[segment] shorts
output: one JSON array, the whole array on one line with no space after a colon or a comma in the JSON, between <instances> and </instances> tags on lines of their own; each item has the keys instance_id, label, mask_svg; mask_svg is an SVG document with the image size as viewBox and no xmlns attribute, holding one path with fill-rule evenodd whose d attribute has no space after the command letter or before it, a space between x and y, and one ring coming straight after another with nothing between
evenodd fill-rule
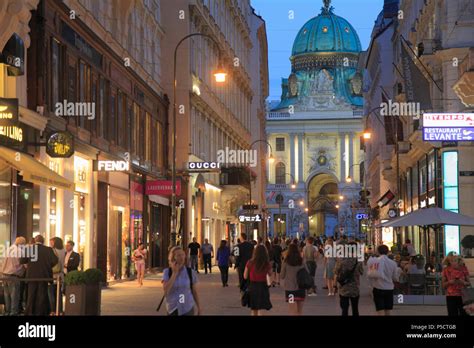
<instances>
[{"instance_id":1,"label":"shorts","mask_svg":"<svg viewBox=\"0 0 474 348\"><path fill-rule=\"evenodd\" d=\"M145 270L145 262L143 261L139 261L135 263L135 267L138 273L140 270L143 271Z\"/></svg>"},{"instance_id":2,"label":"shorts","mask_svg":"<svg viewBox=\"0 0 474 348\"><path fill-rule=\"evenodd\" d=\"M272 266L273 272L278 273L278 274L282 272L281 271L282 263L280 262L273 262Z\"/></svg>"},{"instance_id":3,"label":"shorts","mask_svg":"<svg viewBox=\"0 0 474 348\"><path fill-rule=\"evenodd\" d=\"M304 290L295 290L293 291L285 291L285 296L286 302L289 302L290 297L296 302L304 301L305 299L306 291Z\"/></svg>"},{"instance_id":4,"label":"shorts","mask_svg":"<svg viewBox=\"0 0 474 348\"><path fill-rule=\"evenodd\" d=\"M393 308L393 290L383 290L375 288L373 290L373 296L376 309L376 311L387 310L392 310Z\"/></svg>"}]
</instances>

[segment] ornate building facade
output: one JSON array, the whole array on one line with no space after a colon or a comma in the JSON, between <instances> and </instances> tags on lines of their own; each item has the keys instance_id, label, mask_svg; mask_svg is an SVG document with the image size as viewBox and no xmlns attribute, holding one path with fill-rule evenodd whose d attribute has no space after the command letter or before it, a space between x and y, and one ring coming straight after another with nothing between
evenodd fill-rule
<instances>
[{"instance_id":1,"label":"ornate building facade","mask_svg":"<svg viewBox=\"0 0 474 348\"><path fill-rule=\"evenodd\" d=\"M336 15L329 1L325 1L320 14L307 22L300 30L294 42L290 59L292 67L290 76L282 81L282 92L280 104L274 107L267 114L267 135L276 160L269 168L269 184L267 188L267 204L270 209L269 227L272 234L292 236L323 235L330 236L341 233L359 237L362 229L355 217L362 208L357 199L363 178L361 171L363 154L360 149L360 136L363 130L362 119L362 77L360 65L362 51L358 35L347 20ZM349 176L352 182L345 182Z\"/></svg>"}]
</instances>

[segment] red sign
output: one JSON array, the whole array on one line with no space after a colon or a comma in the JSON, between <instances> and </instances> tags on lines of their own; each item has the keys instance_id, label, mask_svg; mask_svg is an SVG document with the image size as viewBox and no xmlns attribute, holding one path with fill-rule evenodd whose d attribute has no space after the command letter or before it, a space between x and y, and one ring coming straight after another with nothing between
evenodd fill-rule
<instances>
[{"instance_id":1,"label":"red sign","mask_svg":"<svg viewBox=\"0 0 474 348\"><path fill-rule=\"evenodd\" d=\"M146 183L146 187L145 194L148 195L172 195L172 181L170 180L156 180L154 181L147 181ZM180 180L176 180L176 194L177 196L181 195L181 182Z\"/></svg>"}]
</instances>

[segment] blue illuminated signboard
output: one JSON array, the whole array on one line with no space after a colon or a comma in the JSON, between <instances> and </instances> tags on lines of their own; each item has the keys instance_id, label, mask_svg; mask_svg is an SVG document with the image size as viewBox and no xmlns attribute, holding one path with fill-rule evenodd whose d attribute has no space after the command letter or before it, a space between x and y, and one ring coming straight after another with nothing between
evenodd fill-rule
<instances>
[{"instance_id":1,"label":"blue illuminated signboard","mask_svg":"<svg viewBox=\"0 0 474 348\"><path fill-rule=\"evenodd\" d=\"M442 154L443 180L443 208L458 213L459 211L458 162L459 160L457 151L446 151ZM452 251L458 254L460 253L459 241L460 239L460 230L459 226L446 225L444 228L444 237L445 255Z\"/></svg>"},{"instance_id":2,"label":"blue illuminated signboard","mask_svg":"<svg viewBox=\"0 0 474 348\"><path fill-rule=\"evenodd\" d=\"M474 127L424 127L423 130L423 140L426 141L474 141Z\"/></svg>"}]
</instances>

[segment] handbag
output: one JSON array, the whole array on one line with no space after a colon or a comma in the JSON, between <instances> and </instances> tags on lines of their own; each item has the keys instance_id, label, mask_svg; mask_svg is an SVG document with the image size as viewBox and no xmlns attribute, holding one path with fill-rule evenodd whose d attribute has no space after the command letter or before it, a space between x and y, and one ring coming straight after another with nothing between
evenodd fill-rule
<instances>
[{"instance_id":1,"label":"handbag","mask_svg":"<svg viewBox=\"0 0 474 348\"><path fill-rule=\"evenodd\" d=\"M244 308L245 307L249 306L250 302L250 294L249 292L248 287L242 292L241 299L241 304Z\"/></svg>"},{"instance_id":2,"label":"handbag","mask_svg":"<svg viewBox=\"0 0 474 348\"><path fill-rule=\"evenodd\" d=\"M472 287L469 287L462 289L462 297L463 305L468 305L474 303L474 288Z\"/></svg>"},{"instance_id":3,"label":"handbag","mask_svg":"<svg viewBox=\"0 0 474 348\"><path fill-rule=\"evenodd\" d=\"M296 276L297 280L298 288L302 290L306 290L310 289L314 287L314 280L313 278L308 271L305 266L298 271Z\"/></svg>"}]
</instances>

